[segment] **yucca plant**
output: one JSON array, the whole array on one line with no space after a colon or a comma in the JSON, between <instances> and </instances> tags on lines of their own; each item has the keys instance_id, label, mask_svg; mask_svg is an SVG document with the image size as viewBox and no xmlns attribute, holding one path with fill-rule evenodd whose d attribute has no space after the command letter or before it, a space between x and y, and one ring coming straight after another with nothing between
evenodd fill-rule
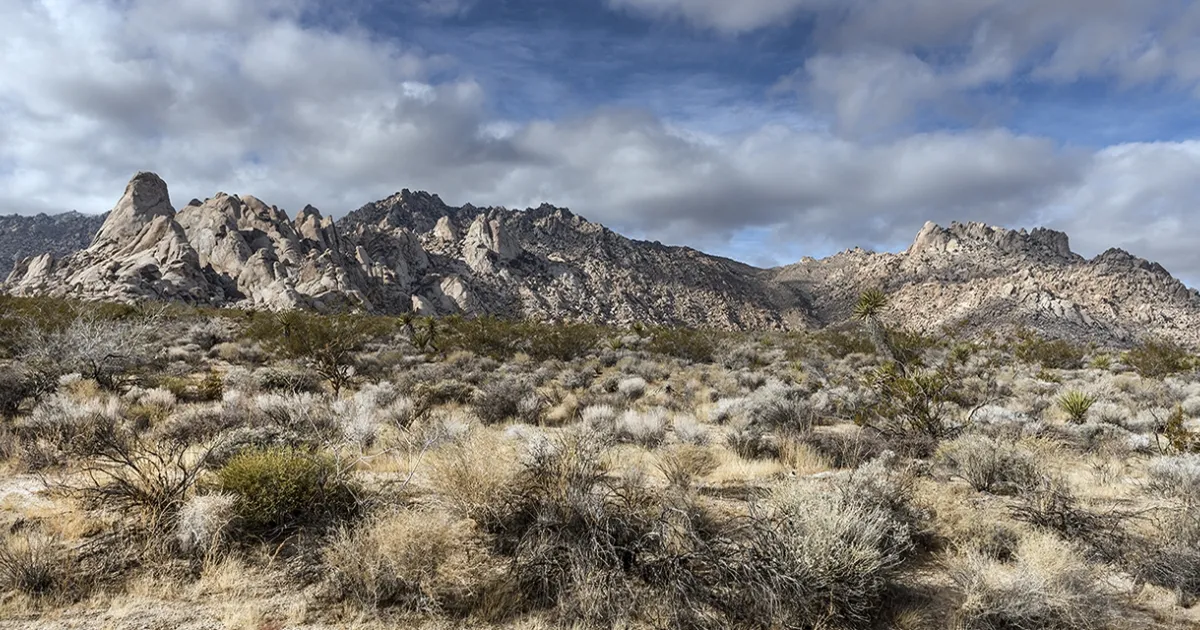
<instances>
[{"instance_id":1,"label":"yucca plant","mask_svg":"<svg viewBox=\"0 0 1200 630\"><path fill-rule=\"evenodd\" d=\"M863 292L860 296L855 306L853 311L855 318L862 320L867 320L878 317L887 305L888 299L886 294L880 288L870 288Z\"/></svg>"},{"instance_id":2,"label":"yucca plant","mask_svg":"<svg viewBox=\"0 0 1200 630\"><path fill-rule=\"evenodd\" d=\"M1090 409L1097 401L1096 397L1076 390L1071 390L1063 394L1059 397L1057 402L1059 409L1066 413L1070 421L1076 424L1083 424Z\"/></svg>"},{"instance_id":3,"label":"yucca plant","mask_svg":"<svg viewBox=\"0 0 1200 630\"><path fill-rule=\"evenodd\" d=\"M869 288L861 294L853 310L854 317L864 323L867 332L875 346L878 353L886 359L892 359L894 354L887 331L879 317L887 305L888 301L887 295L879 288Z\"/></svg>"}]
</instances>

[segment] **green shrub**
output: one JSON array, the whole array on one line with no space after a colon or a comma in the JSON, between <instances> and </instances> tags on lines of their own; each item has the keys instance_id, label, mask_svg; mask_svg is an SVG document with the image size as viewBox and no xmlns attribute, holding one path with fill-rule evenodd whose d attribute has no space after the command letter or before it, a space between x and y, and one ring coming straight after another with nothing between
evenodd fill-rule
<instances>
[{"instance_id":1,"label":"green shrub","mask_svg":"<svg viewBox=\"0 0 1200 630\"><path fill-rule=\"evenodd\" d=\"M445 318L441 322L445 328L439 349L448 353L461 350L498 360L508 359L519 353L525 353L537 361L556 360L568 361L587 355L601 339L602 327L583 323L544 323L528 320L512 320L488 316L469 319L454 317Z\"/></svg>"},{"instance_id":2,"label":"green shrub","mask_svg":"<svg viewBox=\"0 0 1200 630\"><path fill-rule=\"evenodd\" d=\"M1160 379L1167 376L1193 369L1195 364L1194 359L1187 350L1178 344L1169 340L1147 339L1123 355L1123 362L1132 368L1142 377Z\"/></svg>"},{"instance_id":3,"label":"green shrub","mask_svg":"<svg viewBox=\"0 0 1200 630\"><path fill-rule=\"evenodd\" d=\"M358 490L346 471L341 470L332 456L286 449L270 449L243 453L235 456L217 472L217 490L237 496L237 522L242 531L253 536L272 538L301 527L328 525L353 515L358 509Z\"/></svg>"},{"instance_id":4,"label":"green shrub","mask_svg":"<svg viewBox=\"0 0 1200 630\"><path fill-rule=\"evenodd\" d=\"M654 330L646 349L653 353L681 358L696 363L711 363L717 346L716 341L716 334L711 331L681 328L659 328Z\"/></svg>"},{"instance_id":5,"label":"green shrub","mask_svg":"<svg viewBox=\"0 0 1200 630\"><path fill-rule=\"evenodd\" d=\"M395 331L395 322L386 318L357 315L321 315L299 311L253 316L244 334L284 357L305 362L330 383L336 395L350 382L356 360L355 353L360 351L369 343Z\"/></svg>"},{"instance_id":6,"label":"green shrub","mask_svg":"<svg viewBox=\"0 0 1200 630\"><path fill-rule=\"evenodd\" d=\"M1163 436L1173 451L1180 453L1200 453L1200 434L1187 428L1185 414L1181 405L1176 405L1167 419L1163 431Z\"/></svg>"},{"instance_id":7,"label":"green shrub","mask_svg":"<svg viewBox=\"0 0 1200 630\"><path fill-rule=\"evenodd\" d=\"M1086 351L1084 347L1059 339L1047 340L1030 331L1020 331L1014 352L1018 359L1032 365L1038 365L1050 369L1077 369L1082 366Z\"/></svg>"},{"instance_id":8,"label":"green shrub","mask_svg":"<svg viewBox=\"0 0 1200 630\"><path fill-rule=\"evenodd\" d=\"M836 358L840 358L853 354L874 354L877 348L870 336L859 330L848 330L826 329L814 334L813 341L827 353Z\"/></svg>"},{"instance_id":9,"label":"green shrub","mask_svg":"<svg viewBox=\"0 0 1200 630\"><path fill-rule=\"evenodd\" d=\"M1097 400L1096 397L1075 390L1063 393L1057 400L1057 405L1059 409L1066 413L1070 421L1076 424L1081 424L1085 422L1088 412Z\"/></svg>"},{"instance_id":10,"label":"green shrub","mask_svg":"<svg viewBox=\"0 0 1200 630\"><path fill-rule=\"evenodd\" d=\"M889 362L868 375L867 384L876 394L876 401L857 412L856 423L877 431L903 451L922 457L932 454L941 440L955 437L962 430L951 412L964 402L960 380L952 365L937 369L925 369L905 366L895 362Z\"/></svg>"}]
</instances>

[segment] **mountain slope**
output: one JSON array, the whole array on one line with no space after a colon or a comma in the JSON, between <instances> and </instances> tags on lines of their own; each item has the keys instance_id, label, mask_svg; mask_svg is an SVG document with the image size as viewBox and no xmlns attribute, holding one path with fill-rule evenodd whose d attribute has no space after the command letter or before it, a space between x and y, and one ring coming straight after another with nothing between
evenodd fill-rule
<instances>
[{"instance_id":1,"label":"mountain slope","mask_svg":"<svg viewBox=\"0 0 1200 630\"><path fill-rule=\"evenodd\" d=\"M85 249L61 257L52 250L19 261L4 287L15 295L49 295L96 300L167 299L199 304L274 309L361 310L384 313L495 315L553 320L584 320L624 325L635 322L737 329L802 329L844 322L862 290L879 286L891 296L890 321L930 334L952 325L979 331L1028 327L1053 336L1117 344L1152 335L1200 346L1200 296L1157 265L1115 249L1089 260L1071 252L1066 234L1043 229L1014 231L977 224L926 225L906 251L892 254L852 250L767 271L691 249L631 240L563 209L547 205L522 211L501 208L451 207L432 194L406 191L362 207L335 222L308 206L294 217L251 196L219 195L175 210L165 183L153 173L138 173ZM68 243L79 217L67 217L61 242L48 230L45 243Z\"/></svg>"},{"instance_id":2,"label":"mountain slope","mask_svg":"<svg viewBox=\"0 0 1200 630\"><path fill-rule=\"evenodd\" d=\"M7 277L14 264L28 257L48 252L58 256L63 256L85 248L89 245L106 218L102 215L88 215L77 212L69 212L55 215L40 214L32 216L10 215L0 217L0 276Z\"/></svg>"},{"instance_id":3,"label":"mountain slope","mask_svg":"<svg viewBox=\"0 0 1200 630\"><path fill-rule=\"evenodd\" d=\"M949 324L974 331L1027 327L1053 336L1109 343L1126 343L1147 335L1159 335L1192 345L1200 341L1200 293L1186 287L1162 267L1114 248L1089 261L1071 251L1067 235L1050 230L1016 231L973 223L942 227L928 223L906 251L896 254L851 250L820 260L808 259L774 271L774 281L808 298L815 318L826 323L847 319L858 295L868 287L880 287L890 295L889 318L911 329L932 333Z\"/></svg>"},{"instance_id":4,"label":"mountain slope","mask_svg":"<svg viewBox=\"0 0 1200 630\"><path fill-rule=\"evenodd\" d=\"M688 249L630 240L562 209L546 206L525 211L449 207L434 195L405 191L357 210L335 223L308 206L293 221L281 210L252 197L220 194L203 202L193 201L176 213L170 202L165 182L152 173L138 173L88 249L60 258L45 254L20 261L8 278L7 291L17 295L45 295L106 300L171 299L197 304L278 309L311 308L326 311L353 307L380 313L485 314L553 320L591 320L615 324L646 323L727 328L782 328L805 324L808 308L772 282L764 271Z\"/></svg>"}]
</instances>

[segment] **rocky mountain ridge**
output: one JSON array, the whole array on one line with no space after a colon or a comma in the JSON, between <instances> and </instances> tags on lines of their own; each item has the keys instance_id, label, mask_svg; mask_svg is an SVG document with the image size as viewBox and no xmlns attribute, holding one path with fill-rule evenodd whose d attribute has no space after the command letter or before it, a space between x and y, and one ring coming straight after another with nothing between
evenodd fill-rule
<instances>
[{"instance_id":1,"label":"rocky mountain ridge","mask_svg":"<svg viewBox=\"0 0 1200 630\"><path fill-rule=\"evenodd\" d=\"M7 277L14 264L28 257L48 252L58 256L64 256L87 247L104 222L106 215L93 215L73 211L53 215L41 214L29 216L19 215L0 216L0 277Z\"/></svg>"},{"instance_id":2,"label":"rocky mountain ridge","mask_svg":"<svg viewBox=\"0 0 1200 630\"><path fill-rule=\"evenodd\" d=\"M1115 249L1089 260L1072 252L1066 235L1048 229L1010 230L978 224L926 225L904 253L875 253L857 249L768 271L686 248L632 240L566 210L548 205L524 210L449 206L434 194L406 191L366 205L336 221L307 206L294 217L252 196L221 194L174 210L165 182L152 173L138 173L87 247L64 255L61 245L15 264L4 289L15 295L49 295L94 300L178 300L196 304L273 309L310 308L326 311L356 309L380 313L483 314L551 320L586 320L625 325L636 322L738 329L802 329L845 321L859 293L869 287L882 287L891 297L890 320L913 329L932 333L949 324L982 331L1026 326L1051 335L1118 344L1153 334L1200 346L1200 294L1179 282L1160 266Z\"/></svg>"}]
</instances>

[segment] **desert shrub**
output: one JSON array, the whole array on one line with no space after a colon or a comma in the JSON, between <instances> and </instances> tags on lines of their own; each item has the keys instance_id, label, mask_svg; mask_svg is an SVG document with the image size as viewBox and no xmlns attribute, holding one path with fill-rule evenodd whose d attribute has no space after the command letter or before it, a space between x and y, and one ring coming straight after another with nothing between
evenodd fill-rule
<instances>
[{"instance_id":1,"label":"desert shrub","mask_svg":"<svg viewBox=\"0 0 1200 630\"><path fill-rule=\"evenodd\" d=\"M890 580L908 556L912 546L909 529L887 508L852 494L852 487L831 493L815 484L796 484L776 491L764 516L773 522L758 522L753 549L755 563L744 568L763 572L764 576L745 576L753 581L748 591L761 593L759 602L740 614L761 628L777 625L805 627L836 623L854 625L865 624L882 603Z\"/></svg>"},{"instance_id":2,"label":"desert shrub","mask_svg":"<svg viewBox=\"0 0 1200 630\"><path fill-rule=\"evenodd\" d=\"M614 431L618 414L617 409L609 405L602 404L585 407L582 411L580 415L582 423L586 426L596 431L604 433L610 433Z\"/></svg>"},{"instance_id":3,"label":"desert shrub","mask_svg":"<svg viewBox=\"0 0 1200 630\"><path fill-rule=\"evenodd\" d=\"M509 580L527 606L542 608L556 607L565 618L607 624L626 616L633 601L631 574L638 562L637 557L651 530L651 500L641 489L610 476L601 459L601 446L583 434L570 434L559 439L554 448L546 450L544 456L527 461L506 486L486 501L486 507L473 510L475 520L490 536L494 553L510 559Z\"/></svg>"},{"instance_id":4,"label":"desert shrub","mask_svg":"<svg viewBox=\"0 0 1200 630\"><path fill-rule=\"evenodd\" d=\"M257 370L252 374L253 382L257 389L267 392L291 394L295 395L306 393L318 394L322 391L320 375L312 371L298 368L278 367L270 367Z\"/></svg>"},{"instance_id":5,"label":"desert shrub","mask_svg":"<svg viewBox=\"0 0 1200 630\"><path fill-rule=\"evenodd\" d=\"M374 444L378 436L381 425L388 425L404 428L408 427L414 419L415 406L411 400L400 395L390 383L367 385L350 398L334 401L332 409L340 424L343 440L364 449Z\"/></svg>"},{"instance_id":6,"label":"desert shrub","mask_svg":"<svg viewBox=\"0 0 1200 630\"><path fill-rule=\"evenodd\" d=\"M716 457L710 450L691 444L682 444L660 452L656 465L672 487L685 490L690 488L695 481L704 477L716 469L719 463Z\"/></svg>"},{"instance_id":7,"label":"desert shrub","mask_svg":"<svg viewBox=\"0 0 1200 630\"><path fill-rule=\"evenodd\" d=\"M532 384L526 379L518 377L506 377L491 380L475 391L472 397L472 406L477 416L487 424L496 424L515 418L534 424L538 419L535 413L522 413L532 410L539 410L538 395Z\"/></svg>"},{"instance_id":8,"label":"desert shrub","mask_svg":"<svg viewBox=\"0 0 1200 630\"><path fill-rule=\"evenodd\" d=\"M451 403L470 404L475 396L475 388L463 382L456 380L440 380L435 382L423 382L415 384L409 391L409 395L413 401L415 417L422 417L435 407Z\"/></svg>"},{"instance_id":9,"label":"desert shrub","mask_svg":"<svg viewBox=\"0 0 1200 630\"><path fill-rule=\"evenodd\" d=\"M245 411L247 423L253 425L275 425L310 437L315 440L326 441L334 440L341 435L342 428L327 397L304 393L296 395L284 394L259 394L253 397Z\"/></svg>"},{"instance_id":10,"label":"desert shrub","mask_svg":"<svg viewBox=\"0 0 1200 630\"><path fill-rule=\"evenodd\" d=\"M206 459L206 466L213 469L218 469L240 454L248 452L278 449L299 449L315 446L311 437L306 437L295 431L275 425L262 425L264 426L239 427L222 434L220 438L213 446Z\"/></svg>"},{"instance_id":11,"label":"desert shrub","mask_svg":"<svg viewBox=\"0 0 1200 630\"><path fill-rule=\"evenodd\" d=\"M1200 511L1193 504L1184 509L1164 512L1165 518L1161 518L1154 535L1139 541L1130 548L1124 566L1138 579L1174 591L1179 605L1191 608L1200 596Z\"/></svg>"},{"instance_id":12,"label":"desert shrub","mask_svg":"<svg viewBox=\"0 0 1200 630\"><path fill-rule=\"evenodd\" d=\"M774 435L768 432L764 426L744 425L731 426L725 437L725 443L728 448L744 459L771 459L779 456L779 445Z\"/></svg>"},{"instance_id":13,"label":"desert shrub","mask_svg":"<svg viewBox=\"0 0 1200 630\"><path fill-rule=\"evenodd\" d=\"M207 318L192 325L188 328L185 339L206 352L218 345L232 341L234 336L231 330L230 321L220 318Z\"/></svg>"},{"instance_id":14,"label":"desert shrub","mask_svg":"<svg viewBox=\"0 0 1200 630\"><path fill-rule=\"evenodd\" d=\"M1195 362L1194 358L1186 348L1172 341L1164 339L1146 339L1122 355L1122 362L1134 369L1137 373L1145 378L1161 379L1168 376L1193 369Z\"/></svg>"},{"instance_id":15,"label":"desert shrub","mask_svg":"<svg viewBox=\"0 0 1200 630\"><path fill-rule=\"evenodd\" d=\"M827 328L813 334L812 343L829 355L836 358L840 358L855 354L870 355L876 353L876 346L869 335L858 329L847 329Z\"/></svg>"},{"instance_id":16,"label":"desert shrub","mask_svg":"<svg viewBox=\"0 0 1200 630\"><path fill-rule=\"evenodd\" d=\"M1082 424L1086 421L1088 413L1097 400L1094 396L1075 390L1070 390L1059 396L1056 401L1057 407L1064 413L1065 413L1070 421L1076 424Z\"/></svg>"},{"instance_id":17,"label":"desert shrub","mask_svg":"<svg viewBox=\"0 0 1200 630\"><path fill-rule=\"evenodd\" d=\"M657 328L652 331L651 336L646 348L651 353L681 358L694 363L711 363L717 347L717 336L715 332L699 329L677 328Z\"/></svg>"},{"instance_id":18,"label":"desert shrub","mask_svg":"<svg viewBox=\"0 0 1200 630\"><path fill-rule=\"evenodd\" d=\"M937 453L940 463L946 466L957 476L968 482L975 490L998 493L1011 493L1038 483L1041 475L1036 462L1031 453L1010 443L982 436L966 435L942 444Z\"/></svg>"},{"instance_id":19,"label":"desert shrub","mask_svg":"<svg viewBox=\"0 0 1200 630\"><path fill-rule=\"evenodd\" d=\"M669 429L668 410L661 408L654 408L645 411L627 410L616 420L614 430L615 436L619 441L636 444L648 448L655 448L663 442Z\"/></svg>"},{"instance_id":20,"label":"desert shrub","mask_svg":"<svg viewBox=\"0 0 1200 630\"><path fill-rule=\"evenodd\" d=\"M216 472L215 490L237 496L236 511L238 530L252 536L270 539L298 528L331 524L353 515L359 507L357 486L332 456L287 449L269 449L238 454Z\"/></svg>"},{"instance_id":21,"label":"desert shrub","mask_svg":"<svg viewBox=\"0 0 1200 630\"><path fill-rule=\"evenodd\" d=\"M175 538L181 550L188 554L207 555L220 549L226 542L234 521L237 497L231 494L213 493L214 494L193 495L186 500L181 509L177 520Z\"/></svg>"},{"instance_id":22,"label":"desert shrub","mask_svg":"<svg viewBox=\"0 0 1200 630\"><path fill-rule=\"evenodd\" d=\"M370 343L394 331L394 322L387 318L352 315L335 315L325 316L303 311L291 311L283 313L255 315L243 332L249 338L259 342L275 353L293 360L302 361L328 381L336 394L352 380L358 353Z\"/></svg>"},{"instance_id":23,"label":"desert shrub","mask_svg":"<svg viewBox=\"0 0 1200 630\"><path fill-rule=\"evenodd\" d=\"M876 400L857 412L856 423L876 431L905 452L920 456L930 455L941 440L955 437L962 428L954 417L954 411L963 400L959 387L960 380L952 364L938 369L905 366L894 362L888 362L867 376L867 385L874 391Z\"/></svg>"},{"instance_id":24,"label":"desert shrub","mask_svg":"<svg viewBox=\"0 0 1200 630\"><path fill-rule=\"evenodd\" d=\"M46 380L73 373L78 373L109 390L118 389L129 377L136 376L151 365L161 345L157 338L161 331L161 318L155 316L112 319L99 316L93 311L80 311L68 324L60 328L41 324L27 326L20 355L22 363Z\"/></svg>"},{"instance_id":25,"label":"desert shrub","mask_svg":"<svg viewBox=\"0 0 1200 630\"><path fill-rule=\"evenodd\" d=\"M593 350L601 338L602 329L595 325L583 323L570 323L542 324L534 322L526 322L524 334L528 344L524 351L537 361L555 360L568 361L585 356Z\"/></svg>"},{"instance_id":26,"label":"desert shrub","mask_svg":"<svg viewBox=\"0 0 1200 630\"><path fill-rule=\"evenodd\" d=\"M1125 525L1129 515L1119 511L1094 512L1083 506L1066 480L1053 476L1044 476L1037 485L1027 489L1020 496L1021 501L1010 508L1014 517L1018 520L1084 545L1089 554L1106 561L1120 562L1132 542Z\"/></svg>"},{"instance_id":27,"label":"desert shrub","mask_svg":"<svg viewBox=\"0 0 1200 630\"><path fill-rule=\"evenodd\" d=\"M645 379L639 376L634 376L620 380L617 386L618 391L630 400L638 399L644 395L647 387L647 383Z\"/></svg>"},{"instance_id":28,"label":"desert shrub","mask_svg":"<svg viewBox=\"0 0 1200 630\"><path fill-rule=\"evenodd\" d=\"M178 513L204 468L207 451L192 452L188 445L169 441L158 441L149 436L138 434L112 423L96 422L77 441L76 449L84 458L80 464L81 474L58 481L58 488L81 499L91 508L112 510L139 515L142 522L151 529L167 529L173 526Z\"/></svg>"},{"instance_id":29,"label":"desert shrub","mask_svg":"<svg viewBox=\"0 0 1200 630\"><path fill-rule=\"evenodd\" d=\"M969 551L955 558L951 568L951 577L965 596L956 615L960 627L972 630L1006 630L1012 628L1038 628L1068 630L1105 627L1109 618L1111 596L1099 586L1098 575L1086 562L1081 551L1071 544L1048 534L1029 536L1021 541L1011 562L1000 561L975 551Z\"/></svg>"},{"instance_id":30,"label":"desert shrub","mask_svg":"<svg viewBox=\"0 0 1200 630\"><path fill-rule=\"evenodd\" d=\"M710 440L710 436L708 431L694 416L687 414L679 414L674 417L673 422L673 430L677 440L682 443L698 446L704 446L708 444Z\"/></svg>"},{"instance_id":31,"label":"desert shrub","mask_svg":"<svg viewBox=\"0 0 1200 630\"><path fill-rule=\"evenodd\" d=\"M588 366L580 369L564 369L558 376L559 383L564 387L571 390L588 388L596 377L596 371Z\"/></svg>"},{"instance_id":32,"label":"desert shrub","mask_svg":"<svg viewBox=\"0 0 1200 630\"><path fill-rule=\"evenodd\" d=\"M24 532L4 536L0 541L0 591L19 592L34 596L48 596L62 593L68 589L72 575L71 560L55 539L40 532Z\"/></svg>"},{"instance_id":33,"label":"desert shrub","mask_svg":"<svg viewBox=\"0 0 1200 630\"><path fill-rule=\"evenodd\" d=\"M1014 349L1015 356L1020 360L1031 365L1038 365L1046 369L1077 369L1081 367L1086 353L1085 348L1068 341L1060 339L1045 339L1028 330L1018 332L1018 339Z\"/></svg>"},{"instance_id":34,"label":"desert shrub","mask_svg":"<svg viewBox=\"0 0 1200 630\"><path fill-rule=\"evenodd\" d=\"M846 469L856 469L861 465L882 455L888 449L886 444L876 433L865 431L857 431L852 433L834 432L814 432L805 433L801 438L802 442L812 448L835 468Z\"/></svg>"},{"instance_id":35,"label":"desert shrub","mask_svg":"<svg viewBox=\"0 0 1200 630\"><path fill-rule=\"evenodd\" d=\"M475 548L471 523L438 511L405 510L379 515L352 529L342 528L322 554L330 591L367 609L394 607L425 613L461 612L474 603L485 580L482 570L486 565L486 551Z\"/></svg>"},{"instance_id":36,"label":"desert shrub","mask_svg":"<svg viewBox=\"0 0 1200 630\"><path fill-rule=\"evenodd\" d=\"M1200 453L1200 434L1187 427L1182 406L1176 406L1167 416L1161 427L1163 437L1172 451L1179 453ZM1150 426L1154 426L1159 424L1158 418L1151 418Z\"/></svg>"},{"instance_id":37,"label":"desert shrub","mask_svg":"<svg viewBox=\"0 0 1200 630\"><path fill-rule=\"evenodd\" d=\"M1147 480L1145 486L1146 491L1155 495L1177 499L1189 505L1200 506L1200 454L1186 454L1186 455L1158 457L1150 461L1146 470Z\"/></svg>"}]
</instances>

